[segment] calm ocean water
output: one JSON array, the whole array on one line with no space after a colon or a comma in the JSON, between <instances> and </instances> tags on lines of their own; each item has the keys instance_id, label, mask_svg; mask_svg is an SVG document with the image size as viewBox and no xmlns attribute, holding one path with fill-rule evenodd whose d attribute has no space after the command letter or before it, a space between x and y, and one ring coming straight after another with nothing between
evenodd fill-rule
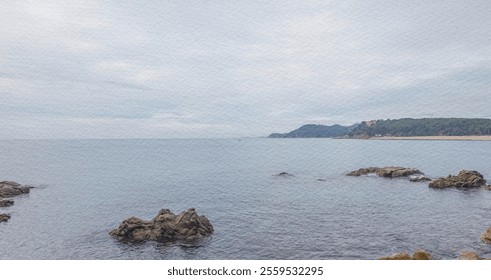
<instances>
[{"instance_id":1,"label":"calm ocean water","mask_svg":"<svg viewBox=\"0 0 491 280\"><path fill-rule=\"evenodd\" d=\"M344 173L361 167L396 165L418 168L431 177L442 176L464 169L478 170L491 181L491 142L443 141L385 141L310 139L191 139L183 140L0 140L0 180L12 180L36 186L29 195L15 198L15 205L0 211L11 213L11 221L0 224L0 259L373 259L399 251L411 252L418 248L428 250L437 258L454 259L463 250L472 250L491 258L491 246L482 243L478 238L491 223L491 190L432 190L424 183L414 183L401 179L387 179L375 177L347 177ZM125 244L114 241L107 233L130 215L151 220L163 207L178 212L194 206L200 215L206 215L216 228L212 239L198 247L185 247L148 242L143 244ZM292 173L295 177L281 178L273 175L284 171Z\"/></svg>"}]
</instances>

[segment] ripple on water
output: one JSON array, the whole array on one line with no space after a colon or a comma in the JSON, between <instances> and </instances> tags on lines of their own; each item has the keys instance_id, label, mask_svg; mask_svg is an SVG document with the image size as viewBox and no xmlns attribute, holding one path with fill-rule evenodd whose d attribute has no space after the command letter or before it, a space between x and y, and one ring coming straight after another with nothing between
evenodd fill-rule
<instances>
[{"instance_id":1,"label":"ripple on water","mask_svg":"<svg viewBox=\"0 0 491 280\"><path fill-rule=\"evenodd\" d=\"M350 177L343 175L348 171L362 167L395 165L416 167L432 177L443 176L465 168L478 170L491 181L491 142L349 141L322 139L296 139L290 142L279 139L245 139L241 141L226 139L202 139L198 140L128 140L2 141L0 148L0 174L6 178L37 186L29 195L16 198L16 203L6 211L12 214L10 222L0 224L0 259L373 259L399 251L413 252L419 248L429 251L437 258L456 258L462 250L472 250L483 256L491 257L491 246L482 243L478 238L490 224L491 192L478 189L466 191L453 189L445 190L429 189L426 184L368 176ZM114 241L108 232L131 215L150 220L164 207L179 212L191 207L209 218L215 229L212 238L199 246L184 246L151 242L130 244ZM279 178L273 175L285 170L294 176Z\"/></svg>"}]
</instances>

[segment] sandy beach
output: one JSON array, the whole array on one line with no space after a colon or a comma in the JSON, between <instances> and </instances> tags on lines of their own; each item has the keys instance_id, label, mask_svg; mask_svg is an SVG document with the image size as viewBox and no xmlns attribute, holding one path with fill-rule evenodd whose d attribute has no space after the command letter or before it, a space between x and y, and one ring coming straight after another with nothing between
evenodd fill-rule
<instances>
[{"instance_id":1,"label":"sandy beach","mask_svg":"<svg viewBox=\"0 0 491 280\"><path fill-rule=\"evenodd\" d=\"M367 138L370 140L436 140L443 141L441 140L456 141L491 141L491 135L487 135L483 136L481 135L477 135L473 136L472 135L468 136L421 136L399 137L395 137L397 136L389 137L385 136L381 137L373 137Z\"/></svg>"}]
</instances>

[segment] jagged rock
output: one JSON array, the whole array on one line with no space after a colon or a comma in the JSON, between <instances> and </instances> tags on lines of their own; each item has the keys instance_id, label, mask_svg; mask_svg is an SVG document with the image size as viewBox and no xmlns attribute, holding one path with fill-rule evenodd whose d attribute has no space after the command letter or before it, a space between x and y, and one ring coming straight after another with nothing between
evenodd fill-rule
<instances>
[{"instance_id":1,"label":"jagged rock","mask_svg":"<svg viewBox=\"0 0 491 280\"><path fill-rule=\"evenodd\" d=\"M0 207L8 207L14 204L14 201L10 200L0 200Z\"/></svg>"},{"instance_id":2,"label":"jagged rock","mask_svg":"<svg viewBox=\"0 0 491 280\"><path fill-rule=\"evenodd\" d=\"M372 173L374 173L382 177L392 178L403 177L407 177L411 175L420 174L424 174L419 170L412 168L398 167L394 167L390 166L392 167L384 167L380 168L378 167L374 167L362 168L348 173L347 175L350 176L357 176L366 175Z\"/></svg>"},{"instance_id":3,"label":"jagged rock","mask_svg":"<svg viewBox=\"0 0 491 280\"><path fill-rule=\"evenodd\" d=\"M396 253L390 256L382 257L378 259L380 260L412 260L412 257L408 254L404 252L398 252L400 253Z\"/></svg>"},{"instance_id":4,"label":"jagged rock","mask_svg":"<svg viewBox=\"0 0 491 280\"><path fill-rule=\"evenodd\" d=\"M480 255L478 255L474 252L467 251L463 251L458 258L460 260L480 260L484 259L478 256Z\"/></svg>"},{"instance_id":5,"label":"jagged rock","mask_svg":"<svg viewBox=\"0 0 491 280\"><path fill-rule=\"evenodd\" d=\"M10 215L8 214L0 214L0 222L6 222L10 219Z\"/></svg>"},{"instance_id":6,"label":"jagged rock","mask_svg":"<svg viewBox=\"0 0 491 280\"><path fill-rule=\"evenodd\" d=\"M491 225L481 237L481 240L487 243L491 243Z\"/></svg>"},{"instance_id":7,"label":"jagged rock","mask_svg":"<svg viewBox=\"0 0 491 280\"><path fill-rule=\"evenodd\" d=\"M7 181L3 181L1 182L0 183L0 198L6 197L10 197L28 193L30 192L31 187L26 186L22 186L19 184L15 182Z\"/></svg>"},{"instance_id":8,"label":"jagged rock","mask_svg":"<svg viewBox=\"0 0 491 280\"><path fill-rule=\"evenodd\" d=\"M295 176L287 172L281 172L277 174L276 175L276 176L285 177L291 177Z\"/></svg>"},{"instance_id":9,"label":"jagged rock","mask_svg":"<svg viewBox=\"0 0 491 280\"><path fill-rule=\"evenodd\" d=\"M427 252L423 250L417 249L419 250L416 250L412 257L408 254L406 252L402 252L396 253L390 256L379 258L379 260L431 260L432 256Z\"/></svg>"},{"instance_id":10,"label":"jagged rock","mask_svg":"<svg viewBox=\"0 0 491 280\"><path fill-rule=\"evenodd\" d=\"M111 231L110 235L119 240L126 241L156 241L161 242L184 241L196 241L214 232L213 226L205 216L199 216L193 207L188 210L176 215L168 209L162 209L155 218L150 221L145 221L138 218L132 217L123 221L118 228Z\"/></svg>"},{"instance_id":11,"label":"jagged rock","mask_svg":"<svg viewBox=\"0 0 491 280\"><path fill-rule=\"evenodd\" d=\"M416 250L412 257L412 259L417 260L431 260L432 258L432 256L427 252L423 250L418 250L420 249Z\"/></svg>"},{"instance_id":12,"label":"jagged rock","mask_svg":"<svg viewBox=\"0 0 491 280\"><path fill-rule=\"evenodd\" d=\"M458 188L465 188L480 187L485 185L486 181L483 177L483 175L476 171L466 170L461 170L458 175L454 176L455 175L450 175L446 177L442 177L435 180L429 183L429 187L434 188L449 188L453 187Z\"/></svg>"},{"instance_id":13,"label":"jagged rock","mask_svg":"<svg viewBox=\"0 0 491 280\"><path fill-rule=\"evenodd\" d=\"M424 176L419 177L418 175L418 177L414 177L410 178L410 181L413 182L419 182L432 181L432 179Z\"/></svg>"}]
</instances>

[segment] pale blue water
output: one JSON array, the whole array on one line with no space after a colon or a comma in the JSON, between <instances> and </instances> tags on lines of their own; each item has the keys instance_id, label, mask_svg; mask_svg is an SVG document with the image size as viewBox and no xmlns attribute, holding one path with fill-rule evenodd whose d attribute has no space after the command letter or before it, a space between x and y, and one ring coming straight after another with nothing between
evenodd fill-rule
<instances>
[{"instance_id":1,"label":"pale blue water","mask_svg":"<svg viewBox=\"0 0 491 280\"><path fill-rule=\"evenodd\" d=\"M350 177L343 175L348 171L368 166L398 165L418 168L433 177L456 173L462 169L476 169L491 181L491 142L427 141L381 141L313 139L190 139L186 140L22 140L0 141L0 180L12 180L37 186L29 195L16 198L14 206L0 210L12 214L11 221L0 224L0 259L372 259L399 251L413 251L418 248L428 250L437 258L456 258L461 250L472 250L491 258L491 246L480 242L479 237L491 223L491 190L432 190L424 183L414 183L404 180L373 177ZM107 233L128 216L152 219L162 207L178 212L190 207L207 216L215 227L215 233L210 241L195 249L151 243L140 244L125 244L114 241ZM296 176L285 178L273 176L283 170Z\"/></svg>"}]
</instances>

